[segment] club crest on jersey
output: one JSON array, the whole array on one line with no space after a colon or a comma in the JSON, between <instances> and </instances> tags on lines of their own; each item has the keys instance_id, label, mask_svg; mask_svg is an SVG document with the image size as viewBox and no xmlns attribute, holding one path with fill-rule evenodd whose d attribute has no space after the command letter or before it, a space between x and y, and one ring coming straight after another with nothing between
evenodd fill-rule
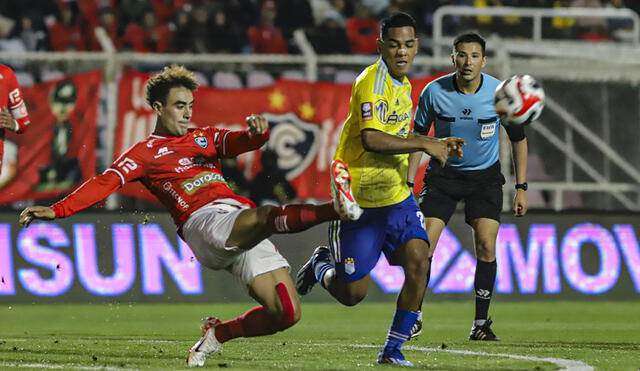
<instances>
[{"instance_id":1,"label":"club crest on jersey","mask_svg":"<svg viewBox=\"0 0 640 371\"><path fill-rule=\"evenodd\" d=\"M347 257L349 258L345 258L344 265L345 273L349 274L350 275L354 273L355 273L355 262L353 258Z\"/></svg>"},{"instance_id":2,"label":"club crest on jersey","mask_svg":"<svg viewBox=\"0 0 640 371\"><path fill-rule=\"evenodd\" d=\"M379 99L375 104L375 112L378 118L381 123L386 123L387 121L388 104L386 100L382 99Z\"/></svg>"},{"instance_id":3,"label":"club crest on jersey","mask_svg":"<svg viewBox=\"0 0 640 371\"><path fill-rule=\"evenodd\" d=\"M319 147L321 132L319 124L302 121L298 116L293 113L279 114L264 113L263 116L268 120L270 129L270 138L265 148L272 151L277 154L277 167L284 172L287 179L289 180L293 179L306 170L315 158Z\"/></svg>"},{"instance_id":4,"label":"club crest on jersey","mask_svg":"<svg viewBox=\"0 0 640 371\"><path fill-rule=\"evenodd\" d=\"M198 132L193 135L196 143L197 144L202 148L205 149L208 147L208 141L207 139L202 132Z\"/></svg>"}]
</instances>

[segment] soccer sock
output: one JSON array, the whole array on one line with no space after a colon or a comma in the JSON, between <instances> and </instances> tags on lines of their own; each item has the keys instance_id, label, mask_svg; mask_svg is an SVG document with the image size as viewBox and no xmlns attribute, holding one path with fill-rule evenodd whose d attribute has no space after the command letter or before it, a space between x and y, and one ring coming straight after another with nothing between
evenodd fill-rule
<instances>
[{"instance_id":1,"label":"soccer sock","mask_svg":"<svg viewBox=\"0 0 640 371\"><path fill-rule=\"evenodd\" d=\"M268 314L263 306L258 306L249 310L242 315L234 319L222 323L215 328L215 334L217 339L222 343L238 337L251 337L267 335L275 333L282 329L281 322L276 318Z\"/></svg>"},{"instance_id":2,"label":"soccer sock","mask_svg":"<svg viewBox=\"0 0 640 371\"><path fill-rule=\"evenodd\" d=\"M293 233L303 231L318 224L328 221L340 219L338 215L334 210L332 201L327 203L318 205L306 204L298 204L275 207L269 212L267 219L267 228L273 233Z\"/></svg>"},{"instance_id":3,"label":"soccer sock","mask_svg":"<svg viewBox=\"0 0 640 371\"><path fill-rule=\"evenodd\" d=\"M488 312L494 286L496 275L497 264L495 260L492 262L485 262L478 259L476 267L475 278L474 284L476 297L475 316L475 320L486 320L488 317Z\"/></svg>"},{"instance_id":4,"label":"soccer sock","mask_svg":"<svg viewBox=\"0 0 640 371\"><path fill-rule=\"evenodd\" d=\"M320 283L323 288L328 289L325 285L324 280L325 274L330 270L336 267L330 262L332 261L316 259L313 263L314 274L318 283Z\"/></svg>"},{"instance_id":5,"label":"soccer sock","mask_svg":"<svg viewBox=\"0 0 640 371\"><path fill-rule=\"evenodd\" d=\"M418 316L418 312L410 311L397 308L388 333L384 347L382 352L385 354L390 355L396 358L404 359L400 350L402 344L408 340L410 335L411 330Z\"/></svg>"}]
</instances>

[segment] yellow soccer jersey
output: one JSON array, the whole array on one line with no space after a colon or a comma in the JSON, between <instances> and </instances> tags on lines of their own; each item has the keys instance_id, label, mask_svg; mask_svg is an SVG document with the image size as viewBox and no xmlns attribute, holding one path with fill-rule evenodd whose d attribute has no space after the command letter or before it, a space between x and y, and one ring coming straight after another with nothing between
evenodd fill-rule
<instances>
[{"instance_id":1,"label":"yellow soccer jersey","mask_svg":"<svg viewBox=\"0 0 640 371\"><path fill-rule=\"evenodd\" d=\"M348 117L343 127L334 158L342 160L348 165L352 179L352 191L360 206L366 208L383 207L401 202L411 194L406 184L409 154L384 154L365 151L359 133L364 129L373 129L404 138L409 134L412 115L411 84L406 77L400 83L391 77L382 59L365 69L357 78L353 85Z\"/></svg>"}]
</instances>

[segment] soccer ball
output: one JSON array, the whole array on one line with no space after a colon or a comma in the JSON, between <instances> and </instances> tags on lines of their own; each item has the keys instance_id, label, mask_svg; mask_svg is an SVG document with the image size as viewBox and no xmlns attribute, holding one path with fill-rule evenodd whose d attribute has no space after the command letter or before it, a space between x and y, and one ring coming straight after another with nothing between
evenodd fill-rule
<instances>
[{"instance_id":1,"label":"soccer ball","mask_svg":"<svg viewBox=\"0 0 640 371\"><path fill-rule=\"evenodd\" d=\"M543 89L533 77L529 75L515 75L500 83L496 90L494 100L495 111L500 117L502 121L508 124L512 124L521 125L528 124L537 119L541 114L544 107L545 94Z\"/></svg>"}]
</instances>

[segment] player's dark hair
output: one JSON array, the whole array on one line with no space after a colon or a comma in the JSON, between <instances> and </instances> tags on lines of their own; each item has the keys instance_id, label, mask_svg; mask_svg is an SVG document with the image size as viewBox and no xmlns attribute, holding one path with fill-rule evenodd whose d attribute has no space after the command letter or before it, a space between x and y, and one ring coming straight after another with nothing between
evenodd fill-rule
<instances>
[{"instance_id":1,"label":"player's dark hair","mask_svg":"<svg viewBox=\"0 0 640 371\"><path fill-rule=\"evenodd\" d=\"M476 32L467 32L457 36L454 40L453 45L453 52L457 51L457 48L460 43L477 43L481 45L482 53L483 57L485 55L485 51L486 43L485 39Z\"/></svg>"},{"instance_id":2,"label":"player's dark hair","mask_svg":"<svg viewBox=\"0 0 640 371\"><path fill-rule=\"evenodd\" d=\"M407 13L401 12L396 12L380 21L380 39L383 40L387 37L389 28L413 27L415 34L416 28L416 23L413 17Z\"/></svg>"},{"instance_id":3,"label":"player's dark hair","mask_svg":"<svg viewBox=\"0 0 640 371\"><path fill-rule=\"evenodd\" d=\"M171 88L178 87L184 87L193 92L197 89L199 85L196 81L194 74L183 66L173 64L170 66L165 66L161 73L155 75L148 80L146 87L146 101L151 106L153 102L158 101L164 104Z\"/></svg>"}]
</instances>

